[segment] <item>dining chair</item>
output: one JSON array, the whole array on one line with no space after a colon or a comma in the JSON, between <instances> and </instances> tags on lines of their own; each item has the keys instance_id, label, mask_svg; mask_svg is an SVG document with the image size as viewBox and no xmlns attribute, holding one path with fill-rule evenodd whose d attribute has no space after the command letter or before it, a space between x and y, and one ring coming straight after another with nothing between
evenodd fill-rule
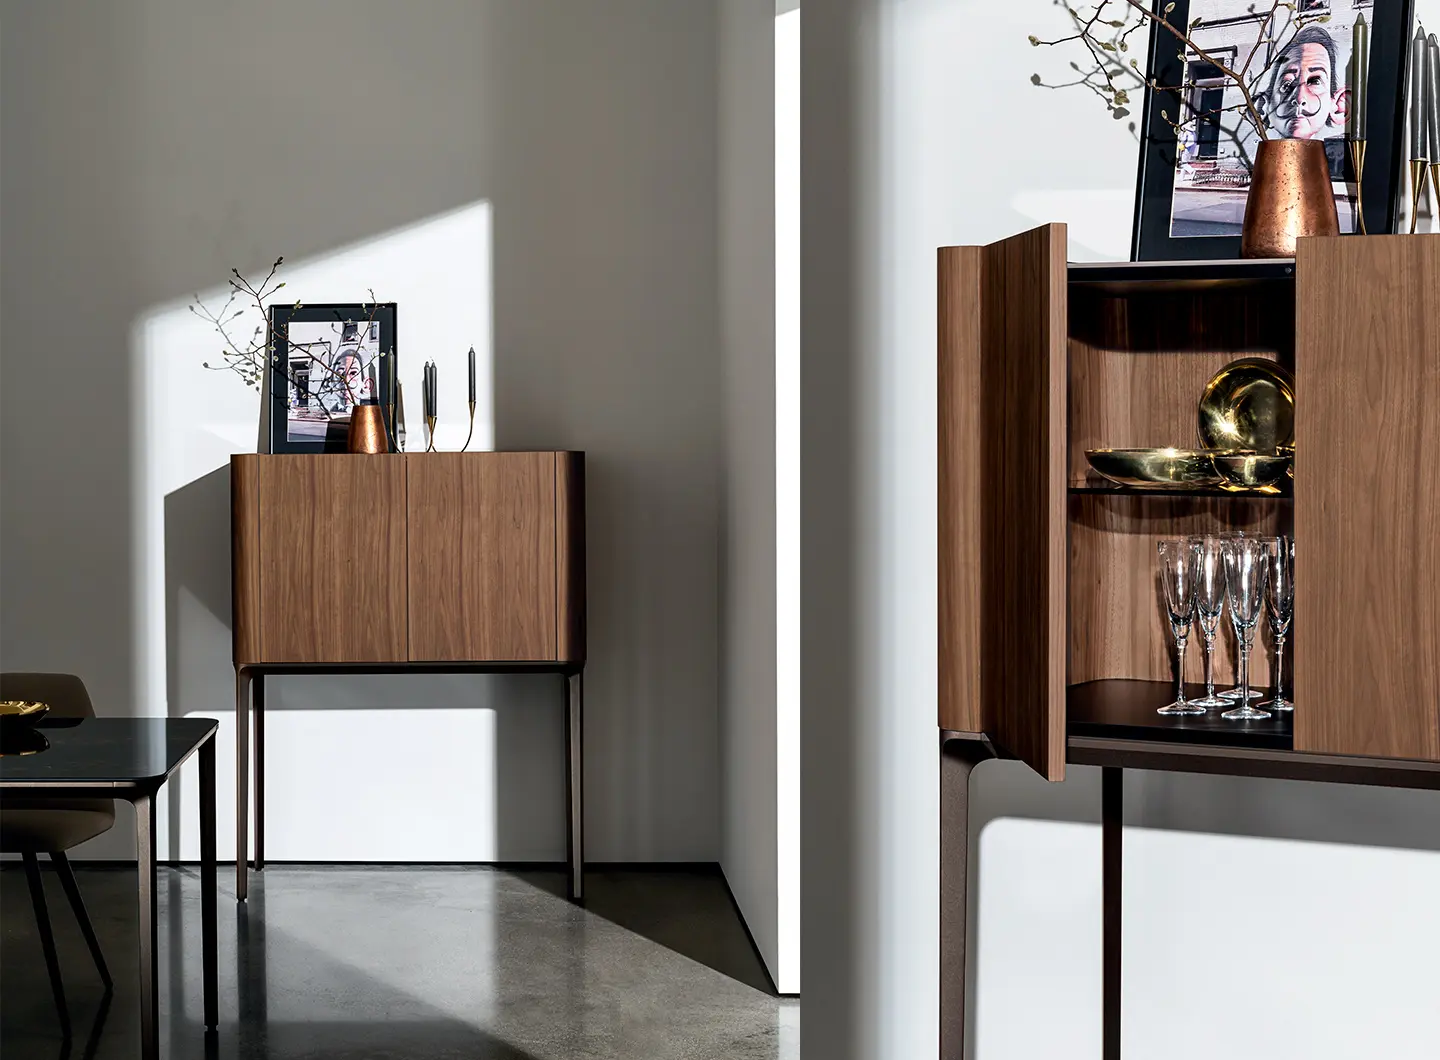
<instances>
[{"instance_id":1,"label":"dining chair","mask_svg":"<svg viewBox=\"0 0 1440 1060\"><path fill-rule=\"evenodd\" d=\"M0 804L0 852L21 854L23 861L54 998L64 1034L69 1037L71 1029L51 923L46 906L38 854L48 854L74 912L108 996L113 983L65 851L112 828L116 818L113 799L61 799L34 797L6 797ZM82 718L95 716L87 688L78 676L60 673L0 672L0 699L40 701L50 705L50 718Z\"/></svg>"}]
</instances>

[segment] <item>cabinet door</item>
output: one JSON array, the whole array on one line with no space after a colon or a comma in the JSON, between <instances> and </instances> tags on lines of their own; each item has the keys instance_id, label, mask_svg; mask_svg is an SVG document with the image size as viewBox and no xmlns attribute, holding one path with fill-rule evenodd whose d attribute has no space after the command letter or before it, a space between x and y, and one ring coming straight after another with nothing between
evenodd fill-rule
<instances>
[{"instance_id":1,"label":"cabinet door","mask_svg":"<svg viewBox=\"0 0 1440 1060\"><path fill-rule=\"evenodd\" d=\"M414 661L554 661L557 656L556 542L555 523L555 455L549 452L409 455L409 522L410 658Z\"/></svg>"},{"instance_id":2,"label":"cabinet door","mask_svg":"<svg viewBox=\"0 0 1440 1060\"><path fill-rule=\"evenodd\" d=\"M405 551L405 466L402 458L389 456L291 455L258 457L257 513L259 570L252 580L259 592L260 661L275 663L333 663L400 662L406 659L404 555Z\"/></svg>"},{"instance_id":3,"label":"cabinet door","mask_svg":"<svg viewBox=\"0 0 1440 1060\"><path fill-rule=\"evenodd\" d=\"M943 248L939 260L939 293L940 727L990 733L998 743L1050 780L1063 780L1065 755L1066 459L1066 228L1052 224L982 248Z\"/></svg>"},{"instance_id":4,"label":"cabinet door","mask_svg":"<svg viewBox=\"0 0 1440 1060\"><path fill-rule=\"evenodd\" d=\"M1305 751L1440 761L1440 514L1440 360L1434 352L1440 329L1440 236L1302 239L1297 254L1296 443L1295 748Z\"/></svg>"}]
</instances>

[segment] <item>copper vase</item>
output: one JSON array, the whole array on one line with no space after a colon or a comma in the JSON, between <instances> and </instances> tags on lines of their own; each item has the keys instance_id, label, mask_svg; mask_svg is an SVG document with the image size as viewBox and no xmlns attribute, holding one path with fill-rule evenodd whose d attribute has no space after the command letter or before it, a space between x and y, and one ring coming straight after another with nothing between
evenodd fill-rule
<instances>
[{"instance_id":1,"label":"copper vase","mask_svg":"<svg viewBox=\"0 0 1440 1060\"><path fill-rule=\"evenodd\" d=\"M352 454L383 454L389 450L385 427L380 406L376 404L361 404L354 407L351 412L348 436L348 452Z\"/></svg>"},{"instance_id":2,"label":"copper vase","mask_svg":"<svg viewBox=\"0 0 1440 1060\"><path fill-rule=\"evenodd\" d=\"M1339 236L1339 222L1324 144L1320 140L1269 139L1259 142L1242 227L1241 254L1243 258L1294 257L1298 236Z\"/></svg>"}]
</instances>

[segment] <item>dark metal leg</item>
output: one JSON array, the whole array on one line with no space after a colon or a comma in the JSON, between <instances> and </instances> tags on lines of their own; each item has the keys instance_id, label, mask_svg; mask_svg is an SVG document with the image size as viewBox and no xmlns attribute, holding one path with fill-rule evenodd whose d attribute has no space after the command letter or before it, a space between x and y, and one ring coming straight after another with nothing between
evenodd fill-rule
<instances>
[{"instance_id":1,"label":"dark metal leg","mask_svg":"<svg viewBox=\"0 0 1440 1060\"><path fill-rule=\"evenodd\" d=\"M205 1025L208 1031L218 1027L217 889L216 874L216 784L215 737L211 736L199 749L199 790L202 928L203 989Z\"/></svg>"},{"instance_id":2,"label":"dark metal leg","mask_svg":"<svg viewBox=\"0 0 1440 1060\"><path fill-rule=\"evenodd\" d=\"M64 1036L67 1042L71 1035L71 1025L56 951L51 923L46 903L37 855L33 852L25 852L22 856L45 961L51 982L53 995Z\"/></svg>"},{"instance_id":3,"label":"dark metal leg","mask_svg":"<svg viewBox=\"0 0 1440 1060\"><path fill-rule=\"evenodd\" d=\"M1103 982L1102 1007L1103 1044L1102 1053L1104 1060L1121 1060L1121 1009L1122 959L1121 932L1123 806L1123 772L1121 768L1107 767L1102 769L1102 836Z\"/></svg>"},{"instance_id":4,"label":"dark metal leg","mask_svg":"<svg viewBox=\"0 0 1440 1060\"><path fill-rule=\"evenodd\" d=\"M249 830L248 823L249 781L249 702L251 683L250 670L237 667L236 678L236 748L236 888L237 900L245 901L248 891L248 874L247 870Z\"/></svg>"},{"instance_id":5,"label":"dark metal leg","mask_svg":"<svg viewBox=\"0 0 1440 1060\"><path fill-rule=\"evenodd\" d=\"M159 1060L158 1033L158 974L155 957L158 939L157 930L158 897L156 873L156 841L153 796L143 795L133 799L136 822L137 858L139 901L139 974L142 1060Z\"/></svg>"},{"instance_id":6,"label":"dark metal leg","mask_svg":"<svg viewBox=\"0 0 1440 1060\"><path fill-rule=\"evenodd\" d=\"M254 869L258 872L264 868L264 832L265 790L264 755L265 677L264 673L256 673L253 679L254 743Z\"/></svg>"},{"instance_id":7,"label":"dark metal leg","mask_svg":"<svg viewBox=\"0 0 1440 1060\"><path fill-rule=\"evenodd\" d=\"M51 861L54 865L101 979L108 992L113 986L113 982L91 922L89 918L72 869L64 852L57 851L50 854Z\"/></svg>"},{"instance_id":8,"label":"dark metal leg","mask_svg":"<svg viewBox=\"0 0 1440 1060\"><path fill-rule=\"evenodd\" d=\"M969 785L971 773L975 765L994 756L993 748L980 740L948 737L941 734L940 892L940 1060L963 1060L966 1042L968 877L969 873Z\"/></svg>"},{"instance_id":9,"label":"dark metal leg","mask_svg":"<svg viewBox=\"0 0 1440 1060\"><path fill-rule=\"evenodd\" d=\"M584 810L583 789L583 670L567 675L566 719L567 725L567 857L569 898L574 902L583 902L583 874L584 864L583 841Z\"/></svg>"}]
</instances>

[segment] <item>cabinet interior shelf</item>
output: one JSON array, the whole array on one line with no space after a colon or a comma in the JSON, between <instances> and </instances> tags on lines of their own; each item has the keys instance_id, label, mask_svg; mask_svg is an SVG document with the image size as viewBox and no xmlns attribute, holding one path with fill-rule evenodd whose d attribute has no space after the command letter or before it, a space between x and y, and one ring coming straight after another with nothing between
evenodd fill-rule
<instances>
[{"instance_id":1,"label":"cabinet interior shelf","mask_svg":"<svg viewBox=\"0 0 1440 1060\"><path fill-rule=\"evenodd\" d=\"M1247 722L1224 719L1220 708L1213 708L1202 715L1160 715L1156 710L1175 699L1174 682L1122 679L1104 679L1068 686L1066 701L1068 735L1285 750L1293 750L1293 712L1278 713L1265 720ZM1203 686L1187 684L1187 697L1196 698L1204 695ZM1269 688L1260 689L1268 698Z\"/></svg>"},{"instance_id":2,"label":"cabinet interior shelf","mask_svg":"<svg viewBox=\"0 0 1440 1060\"><path fill-rule=\"evenodd\" d=\"M1269 500L1286 502L1293 500L1293 491L1287 486L1278 493L1269 493L1257 491L1238 491L1226 490L1219 487L1193 488L1139 488L1122 486L1117 484L1086 483L1082 484L1071 484L1068 488L1069 493L1075 495L1103 495L1144 497L1219 498L1240 501Z\"/></svg>"}]
</instances>

